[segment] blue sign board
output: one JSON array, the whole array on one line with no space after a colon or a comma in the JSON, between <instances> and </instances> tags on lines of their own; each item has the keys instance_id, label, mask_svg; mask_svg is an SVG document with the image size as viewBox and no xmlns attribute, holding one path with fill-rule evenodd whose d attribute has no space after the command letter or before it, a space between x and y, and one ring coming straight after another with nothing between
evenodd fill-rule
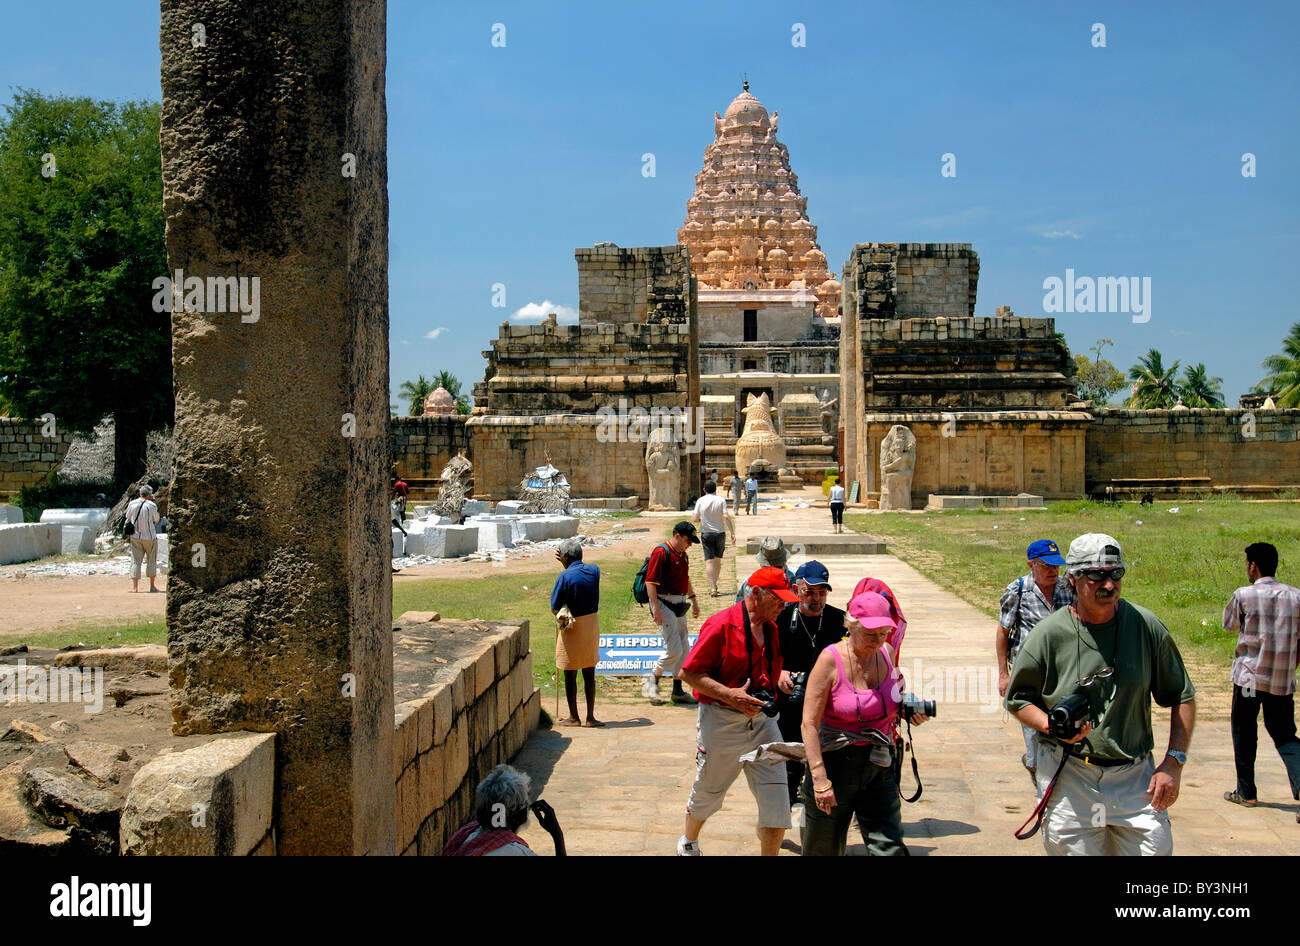
<instances>
[{"instance_id":1,"label":"blue sign board","mask_svg":"<svg viewBox=\"0 0 1300 946\"><path fill-rule=\"evenodd\" d=\"M665 654L663 635L651 632L640 634L629 634L599 635L599 654L596 674L641 676L651 672L655 663ZM698 633L688 633L688 649L693 647L698 637Z\"/></svg>"}]
</instances>

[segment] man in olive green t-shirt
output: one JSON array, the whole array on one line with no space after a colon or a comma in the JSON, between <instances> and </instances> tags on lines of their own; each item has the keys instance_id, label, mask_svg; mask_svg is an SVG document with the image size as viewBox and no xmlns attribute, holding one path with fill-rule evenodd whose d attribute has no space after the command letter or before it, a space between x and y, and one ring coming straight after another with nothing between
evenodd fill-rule
<instances>
[{"instance_id":1,"label":"man in olive green t-shirt","mask_svg":"<svg viewBox=\"0 0 1300 946\"><path fill-rule=\"evenodd\" d=\"M1050 782L1068 745L1069 757L1059 774L1043 824L1044 845L1049 854L1172 854L1172 836L1166 810L1176 801L1194 721L1194 689L1169 631L1152 612L1120 599L1120 585L1125 569L1121 549L1114 537L1096 533L1080 536L1071 543L1067 557L1067 577L1075 593L1075 604L1042 619L1016 656L1004 704L1026 726L1042 735L1037 775L1040 798ZM1076 690L1088 695L1090 721L1064 745L1048 735L1048 710ZM1154 765L1151 698L1161 706L1172 707L1168 750L1159 766Z\"/></svg>"}]
</instances>

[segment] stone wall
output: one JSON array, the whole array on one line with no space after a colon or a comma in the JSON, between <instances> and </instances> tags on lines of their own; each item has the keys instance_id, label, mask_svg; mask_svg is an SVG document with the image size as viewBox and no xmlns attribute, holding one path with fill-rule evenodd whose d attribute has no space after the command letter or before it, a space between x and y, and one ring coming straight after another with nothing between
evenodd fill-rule
<instances>
[{"instance_id":1,"label":"stone wall","mask_svg":"<svg viewBox=\"0 0 1300 946\"><path fill-rule=\"evenodd\" d=\"M821 329L805 338L798 340L772 341L773 336L766 336L766 341L701 344L701 375L712 376L743 372L789 373L798 375L839 373L839 342L834 329Z\"/></svg>"},{"instance_id":2,"label":"stone wall","mask_svg":"<svg viewBox=\"0 0 1300 946\"><path fill-rule=\"evenodd\" d=\"M970 244L961 243L863 243L855 245L844 268L842 282L842 316L849 316L851 306L854 318L924 318L974 316L980 260Z\"/></svg>"},{"instance_id":3,"label":"stone wall","mask_svg":"<svg viewBox=\"0 0 1300 946\"><path fill-rule=\"evenodd\" d=\"M41 435L42 422L0 416L0 501L16 496L23 487L34 485L62 463L73 441L73 434L56 425L56 436L52 438Z\"/></svg>"},{"instance_id":4,"label":"stone wall","mask_svg":"<svg viewBox=\"0 0 1300 946\"><path fill-rule=\"evenodd\" d=\"M1052 499L1076 498L1084 492L1084 457L1089 415L1081 412L1009 411L1005 412L919 413L869 413L864 416L865 451L860 460L860 499L878 498L880 489L879 457L880 443L895 423L908 427L917 439L916 463L912 485L913 508L923 507L929 494L1012 494L1026 492Z\"/></svg>"},{"instance_id":5,"label":"stone wall","mask_svg":"<svg viewBox=\"0 0 1300 946\"><path fill-rule=\"evenodd\" d=\"M1089 493L1102 489L1112 480L1209 477L1209 488L1300 488L1300 409L1242 411L1238 409L1195 409L1172 411L1141 411L1107 408L1093 409L1093 422L1087 430L1085 479Z\"/></svg>"},{"instance_id":6,"label":"stone wall","mask_svg":"<svg viewBox=\"0 0 1300 946\"><path fill-rule=\"evenodd\" d=\"M540 718L540 693L533 684L528 622L515 625L466 622L407 623L401 621L395 640L396 680L399 701L411 689L420 693L396 705L393 774L396 787L397 847L405 855L437 856L450 835L472 817L473 793L479 781L496 765L508 761L521 749ZM465 640L464 652L440 665L421 660L424 672L435 666L433 677L404 675L401 656L407 644L413 653L446 647L458 636Z\"/></svg>"},{"instance_id":7,"label":"stone wall","mask_svg":"<svg viewBox=\"0 0 1300 946\"><path fill-rule=\"evenodd\" d=\"M693 293L689 254L685 246L621 248L611 244L575 249L579 280L579 316L581 324L644 322L655 323L687 323Z\"/></svg>"},{"instance_id":8,"label":"stone wall","mask_svg":"<svg viewBox=\"0 0 1300 946\"><path fill-rule=\"evenodd\" d=\"M390 447L392 459L403 479L431 479L439 477L444 466L460 449L469 447L468 433L465 426L469 415L445 415L447 416L392 417L390 424Z\"/></svg>"}]
</instances>

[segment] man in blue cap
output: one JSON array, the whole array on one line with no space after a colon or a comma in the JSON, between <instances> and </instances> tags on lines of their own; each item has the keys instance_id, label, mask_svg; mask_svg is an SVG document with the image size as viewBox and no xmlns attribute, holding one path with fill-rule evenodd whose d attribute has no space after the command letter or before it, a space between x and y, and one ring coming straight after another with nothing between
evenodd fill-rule
<instances>
[{"instance_id":1,"label":"man in blue cap","mask_svg":"<svg viewBox=\"0 0 1300 946\"><path fill-rule=\"evenodd\" d=\"M1004 697L1010 678L1010 668L1021 646L1037 623L1053 611L1071 604L1073 597L1069 584L1059 572L1066 562L1054 540L1042 539L1029 544L1027 551L1030 572L1009 583L1001 596L999 623L995 635L995 648L999 677L999 695ZM1034 731L1022 725L1026 750L1022 761L1032 780L1036 780L1037 746Z\"/></svg>"},{"instance_id":2,"label":"man in blue cap","mask_svg":"<svg viewBox=\"0 0 1300 946\"><path fill-rule=\"evenodd\" d=\"M793 588L800 601L786 606L776 620L781 650L784 662L776 696L779 712L778 722L784 741L802 742L801 728L803 709L803 701L792 699L792 695L802 696L803 689L799 686L797 695L793 674L807 674L824 648L842 639L845 634L845 611L825 604L831 589L828 570L821 562L810 560L799 567L794 576ZM799 784L805 771L802 764L790 762L787 767L790 802L797 821L801 813L799 798Z\"/></svg>"}]
</instances>

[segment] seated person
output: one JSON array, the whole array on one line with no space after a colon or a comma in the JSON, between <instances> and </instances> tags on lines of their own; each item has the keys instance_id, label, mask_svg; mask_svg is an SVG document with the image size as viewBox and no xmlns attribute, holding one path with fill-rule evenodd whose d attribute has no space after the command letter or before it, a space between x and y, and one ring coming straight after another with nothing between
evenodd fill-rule
<instances>
[{"instance_id":1,"label":"seated person","mask_svg":"<svg viewBox=\"0 0 1300 946\"><path fill-rule=\"evenodd\" d=\"M458 830L442 849L442 856L536 856L528 845L516 832L526 822L529 811L530 780L526 774L506 764L495 767L476 787L474 802L475 819ZM563 836L551 806L541 799L530 807L536 814L540 825L552 836L558 857L565 854Z\"/></svg>"}]
</instances>

